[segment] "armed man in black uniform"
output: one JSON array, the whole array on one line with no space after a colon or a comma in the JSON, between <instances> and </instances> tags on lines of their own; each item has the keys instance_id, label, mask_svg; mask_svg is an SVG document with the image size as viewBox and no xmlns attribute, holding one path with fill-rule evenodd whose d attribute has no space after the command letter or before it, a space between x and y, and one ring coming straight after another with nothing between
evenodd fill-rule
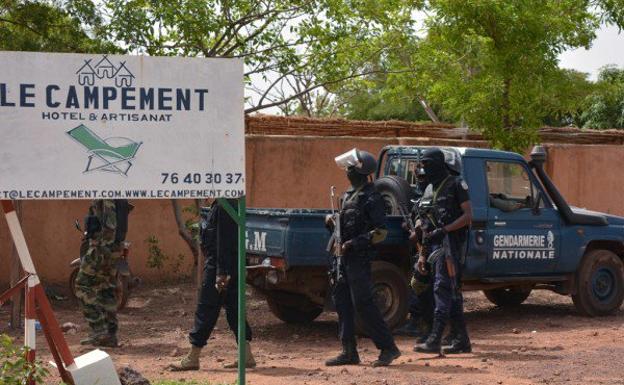
<instances>
[{"instance_id":1,"label":"armed man in black uniform","mask_svg":"<svg viewBox=\"0 0 624 385\"><path fill-rule=\"evenodd\" d=\"M409 311L410 317L403 326L393 331L393 335L398 335L416 337L419 343L424 342L430 333L433 321L434 306L433 283L433 275L430 270L425 275L418 271L416 262L421 253L426 252L426 248L423 245L423 232L427 230L428 222L426 218L421 218L418 211L417 205L414 205L412 212L403 225L404 229L410 233L409 239L416 251L416 256L413 273L410 283L411 290L409 294ZM416 188L416 195L421 198L428 184L426 181L424 170L420 162L412 172L415 176ZM408 219L414 226L407 223Z\"/></svg>"},{"instance_id":2,"label":"armed man in black uniform","mask_svg":"<svg viewBox=\"0 0 624 385\"><path fill-rule=\"evenodd\" d=\"M196 309L194 327L189 334L190 350L180 363L168 366L171 371L181 371L198 370L200 365L199 361L201 350L206 344L215 326L222 307L225 307L227 321L238 342L238 278L237 274L238 248L238 228L236 223L218 202L214 201L210 209L202 209L200 227L201 248L205 258L203 281L199 298ZM246 368L255 368L256 363L252 354L250 344L252 333L249 325L246 321ZM238 367L238 361L224 365L225 369ZM235 208L236 200L228 198L227 202Z\"/></svg>"},{"instance_id":3,"label":"armed man in black uniform","mask_svg":"<svg viewBox=\"0 0 624 385\"><path fill-rule=\"evenodd\" d=\"M448 354L470 352L471 346L463 314L463 298L461 290L461 271L463 256L466 247L467 231L472 219L472 209L466 182L461 177L451 175L446 165L444 154L439 148L429 148L423 152L422 160L426 178L429 185L421 202L429 200L432 208L426 212L432 224L432 230L425 232L423 241L429 252L420 255L416 268L423 274L427 272L427 264L430 264L434 274L434 289L435 305L433 325L430 335L424 343L415 346L414 351L429 353L444 353ZM449 346L441 347L442 335L447 324L450 323L451 333L454 337Z\"/></svg>"},{"instance_id":4,"label":"armed man in black uniform","mask_svg":"<svg viewBox=\"0 0 624 385\"><path fill-rule=\"evenodd\" d=\"M373 362L372 366L387 366L401 354L395 343L390 331L373 299L371 275L371 260L372 246L383 241L386 237L384 204L380 194L376 190L369 177L376 169L376 160L371 153L355 149L337 157L336 162L339 166L345 168L352 187L341 198L341 206L337 224L334 217L328 216L327 221L329 228L339 225L340 233L337 240L334 236L333 249L334 261L341 261L334 265L333 296L339 318L339 333L343 349L341 354L325 362L327 366L354 365L361 363L356 346L354 318L357 312L365 324L365 329L377 347L381 351L377 360Z\"/></svg>"}]
</instances>

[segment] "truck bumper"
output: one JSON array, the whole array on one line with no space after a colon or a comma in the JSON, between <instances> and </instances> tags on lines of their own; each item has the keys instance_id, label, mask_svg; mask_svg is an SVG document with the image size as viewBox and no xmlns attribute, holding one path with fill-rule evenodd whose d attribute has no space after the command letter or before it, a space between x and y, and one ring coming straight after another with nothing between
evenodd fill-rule
<instances>
[{"instance_id":1,"label":"truck bumper","mask_svg":"<svg viewBox=\"0 0 624 385\"><path fill-rule=\"evenodd\" d=\"M276 298L276 297L293 298L293 295L300 298L304 296L311 302L319 306L324 306L329 286L325 268L296 267L290 268L275 266L274 259L266 257L260 264L247 265L247 283L265 295ZM248 258L248 263L253 261Z\"/></svg>"}]
</instances>

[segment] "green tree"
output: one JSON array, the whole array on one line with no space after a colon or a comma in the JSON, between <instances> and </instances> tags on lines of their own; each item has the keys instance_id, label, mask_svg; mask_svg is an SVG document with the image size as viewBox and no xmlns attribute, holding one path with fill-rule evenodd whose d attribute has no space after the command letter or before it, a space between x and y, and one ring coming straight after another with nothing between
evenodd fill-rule
<instances>
[{"instance_id":1,"label":"green tree","mask_svg":"<svg viewBox=\"0 0 624 385\"><path fill-rule=\"evenodd\" d=\"M596 87L595 83L588 80L588 74L568 69L561 69L553 73L553 78L544 91L544 96L541 98L542 102L542 108L545 114L542 120L542 124L548 126L582 126L582 115L586 104L585 99L592 93Z\"/></svg>"},{"instance_id":2,"label":"green tree","mask_svg":"<svg viewBox=\"0 0 624 385\"><path fill-rule=\"evenodd\" d=\"M380 72L348 83L336 91L338 104L342 115L350 119L369 120L384 120L423 121L430 120L416 91L405 87L405 83L391 88L388 83L388 73Z\"/></svg>"},{"instance_id":3,"label":"green tree","mask_svg":"<svg viewBox=\"0 0 624 385\"><path fill-rule=\"evenodd\" d=\"M511 2L492 0L461 2L450 0L432 0L427 3L432 15L427 21L427 36L416 43L408 62L416 70L415 83L424 89L428 99L441 107L447 117L455 121L462 121L483 133L495 147L520 151L537 140L537 129L553 107L544 102L551 100L553 87L566 79L558 68L557 55L568 48L589 47L599 25L599 17L591 12L586 1L543 1L519 0ZM397 82L405 82L400 77Z\"/></svg>"},{"instance_id":4,"label":"green tree","mask_svg":"<svg viewBox=\"0 0 624 385\"><path fill-rule=\"evenodd\" d=\"M88 18L87 15L91 13L88 2L84 4L73 4L50 1L34 1L0 0L0 50L59 52L93 52L106 53L123 51L112 43L98 37L96 32L101 21L94 18ZM84 22L90 22L92 30L88 32L84 27Z\"/></svg>"},{"instance_id":5,"label":"green tree","mask_svg":"<svg viewBox=\"0 0 624 385\"><path fill-rule=\"evenodd\" d=\"M130 51L152 55L166 55L208 57L235 57L244 59L248 84L247 113L274 107L279 107L294 102L301 105L296 108L306 109L304 96L313 91L331 88L342 82L369 74L375 71L366 64L385 51L385 37L390 31L409 30L413 24L412 13L420 4L416 0L385 0L354 2L343 0L146 0L142 1L106 0L95 10L96 14L107 15L106 29L110 38L128 47ZM291 104L287 111L294 110Z\"/></svg>"},{"instance_id":6,"label":"green tree","mask_svg":"<svg viewBox=\"0 0 624 385\"><path fill-rule=\"evenodd\" d=\"M594 92L587 96L584 102L583 109L580 119L584 128L599 129L620 128L624 128L624 69L617 68L616 66L606 66L601 69L596 83Z\"/></svg>"},{"instance_id":7,"label":"green tree","mask_svg":"<svg viewBox=\"0 0 624 385\"><path fill-rule=\"evenodd\" d=\"M522 151L537 139L537 129L544 124L563 125L580 123L585 98L593 92L594 87L585 74L558 68L558 55L565 50L581 47L589 48L597 30L603 23L623 25L624 0L607 1L555 0L536 1L530 0L503 1L497 0L477 0L466 2L451 0L429 0L422 5L427 15L422 31L412 29L393 36L392 43L400 49L387 49L380 62L385 69L381 75L373 75L346 83L337 92L340 100L347 100L343 110L347 116L372 117L382 104L387 109L399 108L403 100L412 106L417 102L427 101L439 117L446 121L468 126L483 133L495 147ZM413 116L401 116L411 120Z\"/></svg>"}]
</instances>

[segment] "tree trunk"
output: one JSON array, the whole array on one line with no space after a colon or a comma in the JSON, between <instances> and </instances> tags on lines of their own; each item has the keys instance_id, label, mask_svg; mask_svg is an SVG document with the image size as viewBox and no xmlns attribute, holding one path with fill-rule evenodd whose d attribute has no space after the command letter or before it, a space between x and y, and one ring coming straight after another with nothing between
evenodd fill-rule
<instances>
[{"instance_id":1,"label":"tree trunk","mask_svg":"<svg viewBox=\"0 0 624 385\"><path fill-rule=\"evenodd\" d=\"M21 311L22 307L23 291L19 290L11 299L11 307L10 324L12 329L21 329ZM10 265L10 283L11 287L17 284L22 275L21 263L15 246L13 243ZM16 212L21 223L22 215L22 201L14 201Z\"/></svg>"},{"instance_id":2,"label":"tree trunk","mask_svg":"<svg viewBox=\"0 0 624 385\"><path fill-rule=\"evenodd\" d=\"M440 121L436 114L430 106L429 106L424 98L420 96L418 96L418 98L425 111L431 120L435 123L440 123Z\"/></svg>"},{"instance_id":3,"label":"tree trunk","mask_svg":"<svg viewBox=\"0 0 624 385\"><path fill-rule=\"evenodd\" d=\"M204 264L204 259L201 252L200 241L198 238L194 238L192 233L186 227L181 208L178 201L172 199L172 206L179 234L187 244L193 256L193 262L194 264L192 274L195 280L196 288L196 297L198 301L201 290L203 278L203 271L202 267ZM197 199L193 201L198 214L201 208L201 200Z\"/></svg>"},{"instance_id":4,"label":"tree trunk","mask_svg":"<svg viewBox=\"0 0 624 385\"><path fill-rule=\"evenodd\" d=\"M199 264L200 254L198 244L196 240L193 237L190 231L186 228L184 219L182 215L182 210L178 201L174 199L171 200L175 219L178 229L178 233L187 244L193 256L194 266L193 272L193 276L195 276L198 289L201 285L202 271Z\"/></svg>"},{"instance_id":5,"label":"tree trunk","mask_svg":"<svg viewBox=\"0 0 624 385\"><path fill-rule=\"evenodd\" d=\"M510 130L512 128L511 124L510 111L511 107L510 102L510 85L511 81L508 77L504 81L504 85L502 99L503 125L505 129Z\"/></svg>"}]
</instances>

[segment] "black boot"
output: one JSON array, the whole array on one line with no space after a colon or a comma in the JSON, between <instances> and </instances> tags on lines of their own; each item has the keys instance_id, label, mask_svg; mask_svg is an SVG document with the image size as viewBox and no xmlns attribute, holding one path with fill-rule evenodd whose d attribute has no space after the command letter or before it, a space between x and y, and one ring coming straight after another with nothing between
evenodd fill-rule
<instances>
[{"instance_id":1,"label":"black boot","mask_svg":"<svg viewBox=\"0 0 624 385\"><path fill-rule=\"evenodd\" d=\"M398 328L393 331L393 335L401 336L418 337L422 334L420 329L418 326L417 322L410 318L404 325Z\"/></svg>"},{"instance_id":2,"label":"black boot","mask_svg":"<svg viewBox=\"0 0 624 385\"><path fill-rule=\"evenodd\" d=\"M452 344L455 339L456 339L459 333L457 321L451 320L450 323L450 328L449 333L445 335L441 341L441 345L443 346L447 346Z\"/></svg>"},{"instance_id":3,"label":"black boot","mask_svg":"<svg viewBox=\"0 0 624 385\"><path fill-rule=\"evenodd\" d=\"M379 356L377 360L372 363L373 368L374 367L387 366L391 364L392 361L399 357L400 357L401 353L399 349L394 345L393 347L386 349L382 349Z\"/></svg>"},{"instance_id":4,"label":"black boot","mask_svg":"<svg viewBox=\"0 0 624 385\"><path fill-rule=\"evenodd\" d=\"M424 343L418 344L414 347L414 351L418 352L427 353L441 353L441 340L442 336L445 326L445 322L437 319L435 319L433 324L431 333L427 339Z\"/></svg>"},{"instance_id":5,"label":"black boot","mask_svg":"<svg viewBox=\"0 0 624 385\"><path fill-rule=\"evenodd\" d=\"M448 346L444 346L443 351L444 354L448 354L471 353L471 344L466 327L465 323L462 319L457 321L453 321L453 323L457 332L456 336Z\"/></svg>"},{"instance_id":6,"label":"black boot","mask_svg":"<svg viewBox=\"0 0 624 385\"><path fill-rule=\"evenodd\" d=\"M325 363L326 366L357 365L360 363L360 359L357 350L355 341L342 341L343 350L337 357L327 360Z\"/></svg>"},{"instance_id":7,"label":"black boot","mask_svg":"<svg viewBox=\"0 0 624 385\"><path fill-rule=\"evenodd\" d=\"M430 334L431 334L432 328L432 321L422 321L421 324L420 332L419 336L417 336L416 341L419 345L425 342Z\"/></svg>"}]
</instances>

